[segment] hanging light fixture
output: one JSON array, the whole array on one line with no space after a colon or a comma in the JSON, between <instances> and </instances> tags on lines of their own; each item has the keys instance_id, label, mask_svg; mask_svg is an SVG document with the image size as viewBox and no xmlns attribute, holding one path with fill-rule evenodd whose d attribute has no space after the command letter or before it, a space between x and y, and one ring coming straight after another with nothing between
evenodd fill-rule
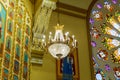
<instances>
[{"instance_id":1,"label":"hanging light fixture","mask_svg":"<svg viewBox=\"0 0 120 80\"><path fill-rule=\"evenodd\" d=\"M55 35L53 36L51 31L49 34L49 38L47 44L46 41L46 37L44 34L42 41L42 46L46 47L50 54L54 57L58 59L64 58L65 57L72 51L77 47L77 40L76 40L74 35L70 36L69 33L70 32L65 32L67 33L63 34L63 29L64 25L60 25L59 16L59 0L58 1L58 23L55 27Z\"/></svg>"}]
</instances>

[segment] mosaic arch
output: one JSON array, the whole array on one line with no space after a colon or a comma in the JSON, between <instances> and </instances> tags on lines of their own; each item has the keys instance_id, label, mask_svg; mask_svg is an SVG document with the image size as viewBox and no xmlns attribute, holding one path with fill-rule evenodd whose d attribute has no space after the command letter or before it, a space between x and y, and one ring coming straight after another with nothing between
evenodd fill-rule
<instances>
[{"instance_id":1,"label":"mosaic arch","mask_svg":"<svg viewBox=\"0 0 120 80\"><path fill-rule=\"evenodd\" d=\"M88 21L89 29L91 46L92 60L92 65L94 69L94 76L95 80L120 80L120 0L94 0L90 7L89 6Z\"/></svg>"}]
</instances>

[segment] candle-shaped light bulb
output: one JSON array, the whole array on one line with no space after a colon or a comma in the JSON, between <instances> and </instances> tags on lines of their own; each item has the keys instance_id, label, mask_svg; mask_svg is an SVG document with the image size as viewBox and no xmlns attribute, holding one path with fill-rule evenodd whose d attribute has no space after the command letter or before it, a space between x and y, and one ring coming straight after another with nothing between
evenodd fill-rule
<instances>
[{"instance_id":1,"label":"candle-shaped light bulb","mask_svg":"<svg viewBox=\"0 0 120 80\"><path fill-rule=\"evenodd\" d=\"M49 32L49 39L51 39L52 33L53 32Z\"/></svg>"},{"instance_id":2,"label":"candle-shaped light bulb","mask_svg":"<svg viewBox=\"0 0 120 80\"><path fill-rule=\"evenodd\" d=\"M69 35L69 32L66 32L65 34L66 36Z\"/></svg>"},{"instance_id":3,"label":"candle-shaped light bulb","mask_svg":"<svg viewBox=\"0 0 120 80\"><path fill-rule=\"evenodd\" d=\"M42 40L43 44L45 41L43 38Z\"/></svg>"},{"instance_id":4,"label":"candle-shaped light bulb","mask_svg":"<svg viewBox=\"0 0 120 80\"><path fill-rule=\"evenodd\" d=\"M68 39L69 32L66 32L65 35L67 41Z\"/></svg>"},{"instance_id":5,"label":"candle-shaped light bulb","mask_svg":"<svg viewBox=\"0 0 120 80\"><path fill-rule=\"evenodd\" d=\"M46 44L45 39L42 39L42 46L46 46Z\"/></svg>"},{"instance_id":6,"label":"candle-shaped light bulb","mask_svg":"<svg viewBox=\"0 0 120 80\"><path fill-rule=\"evenodd\" d=\"M49 41L51 41L52 37L52 32L49 32Z\"/></svg>"},{"instance_id":7,"label":"candle-shaped light bulb","mask_svg":"<svg viewBox=\"0 0 120 80\"><path fill-rule=\"evenodd\" d=\"M67 43L68 45L70 42L70 38L68 38Z\"/></svg>"},{"instance_id":8,"label":"candle-shaped light bulb","mask_svg":"<svg viewBox=\"0 0 120 80\"><path fill-rule=\"evenodd\" d=\"M38 39L38 42L42 41L40 40L42 39Z\"/></svg>"},{"instance_id":9,"label":"candle-shaped light bulb","mask_svg":"<svg viewBox=\"0 0 120 80\"><path fill-rule=\"evenodd\" d=\"M72 36L73 42L75 37L73 34Z\"/></svg>"},{"instance_id":10,"label":"candle-shaped light bulb","mask_svg":"<svg viewBox=\"0 0 120 80\"><path fill-rule=\"evenodd\" d=\"M46 42L44 42L44 46L46 46Z\"/></svg>"},{"instance_id":11,"label":"candle-shaped light bulb","mask_svg":"<svg viewBox=\"0 0 120 80\"><path fill-rule=\"evenodd\" d=\"M75 44L74 47L78 46L77 45L77 40L75 40L74 43Z\"/></svg>"},{"instance_id":12,"label":"candle-shaped light bulb","mask_svg":"<svg viewBox=\"0 0 120 80\"><path fill-rule=\"evenodd\" d=\"M52 32L49 32L50 35L52 35Z\"/></svg>"},{"instance_id":13,"label":"candle-shaped light bulb","mask_svg":"<svg viewBox=\"0 0 120 80\"><path fill-rule=\"evenodd\" d=\"M47 38L45 37L47 36L43 35L43 39Z\"/></svg>"}]
</instances>

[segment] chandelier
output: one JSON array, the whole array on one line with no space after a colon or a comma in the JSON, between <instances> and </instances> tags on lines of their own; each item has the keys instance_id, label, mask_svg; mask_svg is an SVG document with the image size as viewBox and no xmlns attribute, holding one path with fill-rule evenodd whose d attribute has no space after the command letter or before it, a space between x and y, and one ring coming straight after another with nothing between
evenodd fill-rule
<instances>
[{"instance_id":1,"label":"chandelier","mask_svg":"<svg viewBox=\"0 0 120 80\"><path fill-rule=\"evenodd\" d=\"M77 40L76 40L74 35L70 36L69 33L70 32L65 32L67 33L63 34L63 29L64 25L61 25L57 24L55 27L55 35L53 35L51 31L49 34L49 37L47 43L46 41L46 37L47 36L43 35L42 42L42 46L46 48L49 53L54 57L58 59L64 58L65 57L77 47ZM59 10L58 12L58 24L59 22L60 24L59 17ZM59 0L58 1L58 11L59 9Z\"/></svg>"},{"instance_id":2,"label":"chandelier","mask_svg":"<svg viewBox=\"0 0 120 80\"><path fill-rule=\"evenodd\" d=\"M49 36L47 44L46 43L46 37L44 34L42 41L42 45L46 47L50 54L54 57L58 59L64 58L65 57L77 47L77 40L76 40L74 35L70 36L69 33L70 32L65 32L67 33L63 34L63 29L64 25L60 25L58 23L55 27L55 35L53 36L51 31L49 34Z\"/></svg>"}]
</instances>

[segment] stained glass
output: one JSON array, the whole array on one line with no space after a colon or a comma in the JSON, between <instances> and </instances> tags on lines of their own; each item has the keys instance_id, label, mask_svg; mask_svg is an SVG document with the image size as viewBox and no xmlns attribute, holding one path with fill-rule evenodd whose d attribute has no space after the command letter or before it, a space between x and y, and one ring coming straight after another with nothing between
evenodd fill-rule
<instances>
[{"instance_id":1,"label":"stained glass","mask_svg":"<svg viewBox=\"0 0 120 80\"><path fill-rule=\"evenodd\" d=\"M120 63L120 48L119 48L112 53L114 54L111 54L113 59L113 62L118 63Z\"/></svg>"},{"instance_id":2,"label":"stained glass","mask_svg":"<svg viewBox=\"0 0 120 80\"><path fill-rule=\"evenodd\" d=\"M92 49L91 48L92 53L92 61L94 70L94 74L95 80L120 80L120 66L118 66L120 62L120 0L95 0L97 1L93 1L93 3L91 4L95 4L90 6L93 8L90 8L90 14L88 16L89 29L91 40L91 44L90 42Z\"/></svg>"},{"instance_id":3,"label":"stained glass","mask_svg":"<svg viewBox=\"0 0 120 80\"><path fill-rule=\"evenodd\" d=\"M106 80L105 74L104 73L102 69L98 68L95 69L95 74L96 80Z\"/></svg>"},{"instance_id":4,"label":"stained glass","mask_svg":"<svg viewBox=\"0 0 120 80\"><path fill-rule=\"evenodd\" d=\"M105 50L99 49L97 55L98 58L104 60L108 60L108 52Z\"/></svg>"},{"instance_id":5,"label":"stained glass","mask_svg":"<svg viewBox=\"0 0 120 80\"><path fill-rule=\"evenodd\" d=\"M96 67L100 66L99 65L95 58L96 57L92 57L93 62L93 66Z\"/></svg>"},{"instance_id":6,"label":"stained glass","mask_svg":"<svg viewBox=\"0 0 120 80\"><path fill-rule=\"evenodd\" d=\"M112 70L111 69L109 64L106 64L105 66L105 70L108 71Z\"/></svg>"},{"instance_id":7,"label":"stained glass","mask_svg":"<svg viewBox=\"0 0 120 80\"><path fill-rule=\"evenodd\" d=\"M103 24L100 26L103 33L106 34L111 35L116 37L120 37L120 35L115 29L111 28L108 26L106 25L108 24Z\"/></svg>"},{"instance_id":8,"label":"stained glass","mask_svg":"<svg viewBox=\"0 0 120 80\"><path fill-rule=\"evenodd\" d=\"M96 42L95 41L91 41L91 45L94 47L96 47Z\"/></svg>"},{"instance_id":9,"label":"stained glass","mask_svg":"<svg viewBox=\"0 0 120 80\"><path fill-rule=\"evenodd\" d=\"M109 38L105 37L102 41L102 43L106 48L110 50L111 49L119 46L120 45L120 41L116 39Z\"/></svg>"},{"instance_id":10,"label":"stained glass","mask_svg":"<svg viewBox=\"0 0 120 80\"><path fill-rule=\"evenodd\" d=\"M91 36L94 38L98 39L100 36L101 35L99 31L96 27L92 27L90 31Z\"/></svg>"},{"instance_id":11,"label":"stained glass","mask_svg":"<svg viewBox=\"0 0 120 80\"><path fill-rule=\"evenodd\" d=\"M108 17L110 18L106 18L108 19L108 23L112 25L113 27L119 31L120 31L120 24L113 18L115 17Z\"/></svg>"}]
</instances>

